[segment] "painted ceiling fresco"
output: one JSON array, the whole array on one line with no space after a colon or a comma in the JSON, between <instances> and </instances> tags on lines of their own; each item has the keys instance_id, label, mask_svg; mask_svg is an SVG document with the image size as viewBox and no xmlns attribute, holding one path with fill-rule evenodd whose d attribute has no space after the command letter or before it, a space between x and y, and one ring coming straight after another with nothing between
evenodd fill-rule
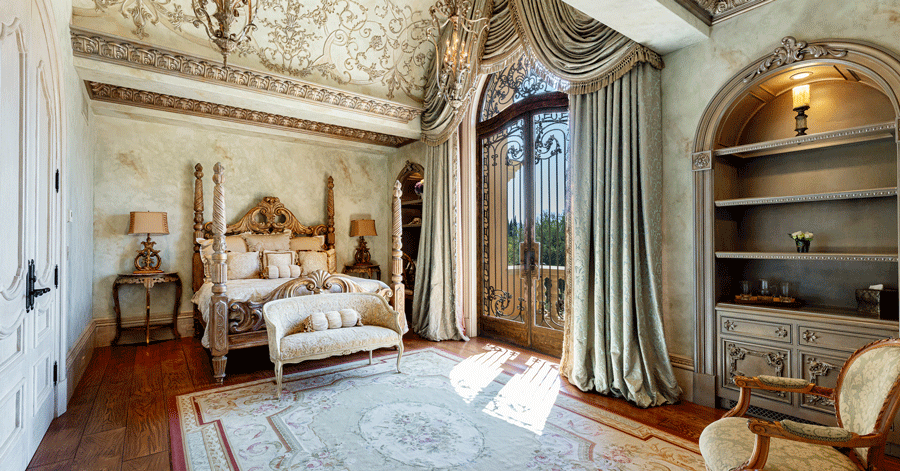
<instances>
[{"instance_id":1,"label":"painted ceiling fresco","mask_svg":"<svg viewBox=\"0 0 900 471\"><path fill-rule=\"evenodd\" d=\"M433 49L426 37L426 29L430 22L428 9L435 0L260 0L253 41L238 53L229 57L229 63L240 66L411 105L419 105L422 100L426 68L432 59ZM74 0L73 24L78 27L207 58L211 61L221 62L221 57L202 29L195 27L191 0Z\"/></svg>"}]
</instances>

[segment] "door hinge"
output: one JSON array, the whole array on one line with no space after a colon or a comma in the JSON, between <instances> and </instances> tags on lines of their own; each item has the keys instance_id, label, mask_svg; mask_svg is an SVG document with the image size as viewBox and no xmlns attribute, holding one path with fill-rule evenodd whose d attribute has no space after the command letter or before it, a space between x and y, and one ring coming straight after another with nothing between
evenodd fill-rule
<instances>
[{"instance_id":1,"label":"door hinge","mask_svg":"<svg viewBox=\"0 0 900 471\"><path fill-rule=\"evenodd\" d=\"M57 288L58 288L59 284L59 269L58 265L55 266L54 275L54 287Z\"/></svg>"},{"instance_id":2,"label":"door hinge","mask_svg":"<svg viewBox=\"0 0 900 471\"><path fill-rule=\"evenodd\" d=\"M60 172L57 168L55 175L55 189L57 193L59 193L60 187Z\"/></svg>"},{"instance_id":3,"label":"door hinge","mask_svg":"<svg viewBox=\"0 0 900 471\"><path fill-rule=\"evenodd\" d=\"M58 362L54 362L53 369L53 383L55 386L58 382Z\"/></svg>"}]
</instances>

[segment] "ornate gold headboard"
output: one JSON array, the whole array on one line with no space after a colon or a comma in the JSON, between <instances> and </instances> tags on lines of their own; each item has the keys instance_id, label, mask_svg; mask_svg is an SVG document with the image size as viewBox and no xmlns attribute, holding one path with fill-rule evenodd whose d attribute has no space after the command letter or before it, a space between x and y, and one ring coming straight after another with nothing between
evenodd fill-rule
<instances>
[{"instance_id":1,"label":"ornate gold headboard","mask_svg":"<svg viewBox=\"0 0 900 471\"><path fill-rule=\"evenodd\" d=\"M329 175L327 183L326 223L307 227L301 223L292 212L281 203L278 197L269 196L263 197L261 201L248 211L236 223L226 226L225 235L249 232L260 234L280 233L287 229L295 235L325 236L325 250L335 248L334 217L334 180ZM203 173L202 165L198 163L195 167L194 208L194 240L201 238L212 238L212 221L203 223L203 214L204 210L202 181ZM194 255L192 275L193 279L192 285L195 291L201 286L204 278L202 262L199 255L199 244L193 242Z\"/></svg>"}]
</instances>

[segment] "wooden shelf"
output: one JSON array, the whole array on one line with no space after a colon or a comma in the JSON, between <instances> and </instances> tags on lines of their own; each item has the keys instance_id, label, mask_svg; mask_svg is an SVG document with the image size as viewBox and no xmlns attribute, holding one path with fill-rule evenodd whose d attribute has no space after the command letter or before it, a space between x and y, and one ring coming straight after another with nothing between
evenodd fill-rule
<instances>
[{"instance_id":1,"label":"wooden shelf","mask_svg":"<svg viewBox=\"0 0 900 471\"><path fill-rule=\"evenodd\" d=\"M724 207L781 204L840 200L861 199L897 196L897 187L891 188L881 188L873 189L822 193L788 196L745 198L714 201L716 207Z\"/></svg>"},{"instance_id":2,"label":"wooden shelf","mask_svg":"<svg viewBox=\"0 0 900 471\"><path fill-rule=\"evenodd\" d=\"M423 202L422 198L414 200L401 201L401 205L404 206L410 206L421 205Z\"/></svg>"},{"instance_id":3,"label":"wooden shelf","mask_svg":"<svg viewBox=\"0 0 900 471\"><path fill-rule=\"evenodd\" d=\"M758 312L779 313L798 314L803 315L805 319L811 316L820 316L824 318L837 317L848 318L858 322L862 325L880 324L892 326L898 325L898 321L894 320L880 319L875 318L870 315L863 314L854 309L825 306L821 306L809 305L798 308L793 308L770 306L760 306L741 304L726 302L720 302L716 304L716 309L739 310L747 312Z\"/></svg>"},{"instance_id":4,"label":"wooden shelf","mask_svg":"<svg viewBox=\"0 0 900 471\"><path fill-rule=\"evenodd\" d=\"M893 138L896 132L896 123L888 122L873 125L869 125L840 130L750 144L713 150L713 155L718 156L733 155L740 158L752 158L811 149Z\"/></svg>"},{"instance_id":5,"label":"wooden shelf","mask_svg":"<svg viewBox=\"0 0 900 471\"><path fill-rule=\"evenodd\" d=\"M803 260L826 261L875 262L898 262L898 254L877 254L855 253L806 253L784 252L735 252L717 251L715 254L716 258L723 259L742 259L765 260Z\"/></svg>"}]
</instances>

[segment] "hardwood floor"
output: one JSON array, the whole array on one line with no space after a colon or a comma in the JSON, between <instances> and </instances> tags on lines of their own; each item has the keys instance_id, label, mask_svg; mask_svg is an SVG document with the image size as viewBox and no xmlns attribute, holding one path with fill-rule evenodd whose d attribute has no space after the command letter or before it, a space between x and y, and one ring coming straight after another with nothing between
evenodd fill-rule
<instances>
[{"instance_id":1,"label":"hardwood floor","mask_svg":"<svg viewBox=\"0 0 900 471\"><path fill-rule=\"evenodd\" d=\"M195 338L187 338L148 345L97 348L91 361L69 404L67 412L53 421L29 466L28 470L171 470L168 421L165 408L170 397L215 385L208 353ZM660 408L639 409L623 400L584 393L563 381L565 389L600 407L609 409L650 426L696 441L705 426L720 417L726 411L708 408L687 402ZM532 357L557 362L555 358L509 345L493 339L475 338L467 342L428 342L411 333L403 340L407 351L419 348L436 347L464 356L482 353L485 346L491 344L518 351L519 355L502 366L508 371L517 373L526 370L526 362ZM228 356L227 383L237 383L274 376L267 349L262 347L231 352ZM285 375L342 362L367 358L367 352L286 366ZM886 471L900 471L900 460L891 460ZM394 351L384 350L374 355L393 355Z\"/></svg>"}]
</instances>

